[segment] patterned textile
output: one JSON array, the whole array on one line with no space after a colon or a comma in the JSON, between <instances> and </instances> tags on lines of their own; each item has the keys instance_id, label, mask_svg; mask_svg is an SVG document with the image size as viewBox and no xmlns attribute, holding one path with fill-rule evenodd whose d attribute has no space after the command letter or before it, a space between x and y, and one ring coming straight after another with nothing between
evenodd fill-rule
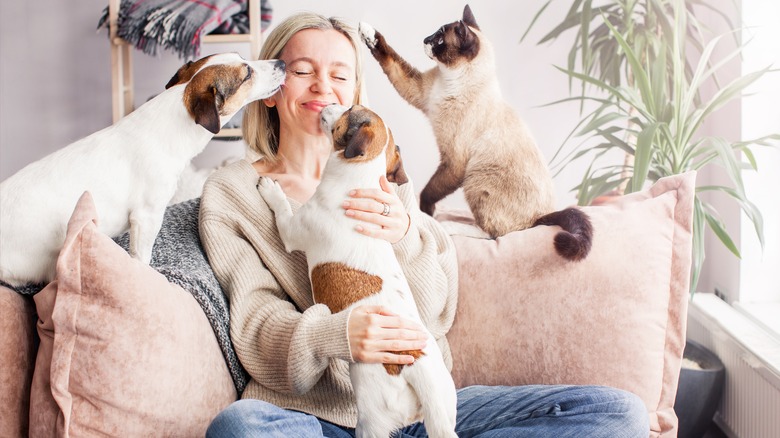
<instances>
[{"instance_id":1,"label":"patterned textile","mask_svg":"<svg viewBox=\"0 0 780 438\"><path fill-rule=\"evenodd\" d=\"M118 21L118 36L146 54L157 55L160 49L175 51L182 59L192 59L200 56L201 36L212 33L224 34L249 32L248 0L121 0ZM261 0L261 29L265 30L270 24L272 16L271 0ZM104 27L108 28L108 6L103 11L98 24L98 29Z\"/></svg>"}]
</instances>

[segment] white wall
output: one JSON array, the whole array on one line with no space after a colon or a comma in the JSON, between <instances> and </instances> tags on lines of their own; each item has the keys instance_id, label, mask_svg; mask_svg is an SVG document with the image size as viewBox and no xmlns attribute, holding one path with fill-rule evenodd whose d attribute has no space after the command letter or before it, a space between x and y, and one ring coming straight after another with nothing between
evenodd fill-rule
<instances>
[{"instance_id":1,"label":"white wall","mask_svg":"<svg viewBox=\"0 0 780 438\"><path fill-rule=\"evenodd\" d=\"M94 30L106 0L83 0L64 2L57 0L38 0L33 2L1 2L0 9L0 180L6 178L28 163L111 123L111 90L109 49L105 31ZM531 127L545 155L550 158L576 121L577 107L538 108L543 104L567 96L567 78L553 68L552 64L564 65L569 43L563 41L540 47L534 43L566 10L561 4L553 2L533 35L521 45L519 41L532 16L544 1L507 2L495 0L484 0L471 5L479 24L496 46L500 79L505 96ZM379 3L354 0L334 2L312 0L272 1L275 23L296 10L309 10L345 18L352 22L367 21L385 34L391 44L413 64L423 70L434 65L423 53L422 40L443 24L460 18L465 2L439 0L423 2L400 1ZM408 171L420 191L438 163L438 153L430 126L422 113L405 103L394 91L373 59L365 50L369 103L388 121L402 150ZM160 91L182 62L172 53L151 57L133 50L136 106ZM225 158L243 156L243 142L213 141L195 163L202 167L215 166ZM575 203L569 189L575 185L581 172L571 169L556 180L560 206ZM248 55L240 45L205 45L202 54L234 49ZM465 205L456 197L444 202L457 206Z\"/></svg>"},{"instance_id":2,"label":"white wall","mask_svg":"<svg viewBox=\"0 0 780 438\"><path fill-rule=\"evenodd\" d=\"M107 0L0 1L0 180L5 179L25 165L69 143L111 123L111 92L109 48L105 30L94 30ZM540 107L568 95L568 79L552 66L565 64L570 41L559 41L539 47L534 43L565 14L568 2L552 2L529 38L521 45L519 40L534 14L546 0L515 2L481 0L470 4L480 26L495 45L501 86L507 100L527 122L548 160L579 119L576 105ZM433 63L423 55L422 40L443 24L459 18L465 2L446 0L380 2L299 0L293 1L272 0L275 24L292 12L305 9L346 18L355 23L362 20L371 23L386 36L391 44L414 65L421 69L432 67ZM366 53L366 78L370 103L389 123L403 152L407 169L420 191L438 164L438 154L430 126L422 113L405 103L394 91L373 59ZM133 50L136 106L160 91L182 62L175 54L166 53L154 58ZM711 291L715 286L730 290L738 287L739 276L737 260L712 239L708 241L707 262L699 290ZM199 167L212 167L225 159L243 156L244 142L213 141L195 162ZM579 167L569 167L555 180L560 208L575 202L570 189L576 185L584 170L584 163ZM712 128L739 134L739 107L721 113ZM232 50L248 54L242 45L205 45L202 54ZM463 207L462 197L456 192L444 205ZM699 174L699 184L711 183L716 176ZM715 0L726 8L732 0ZM739 213L734 209L734 215L738 224Z\"/></svg>"},{"instance_id":3,"label":"white wall","mask_svg":"<svg viewBox=\"0 0 780 438\"><path fill-rule=\"evenodd\" d=\"M736 299L738 293L740 272L739 267L739 259L727 249L713 232L708 229L705 239L705 262L697 290L704 292L719 292L730 302ZM737 141L741 134L742 113L739 102L735 100L710 116L700 129L701 135L723 137L730 141ZM711 203L720 215L736 245L740 247L740 207L730 198L719 193L708 192L701 195L701 199ZM710 166L706 172L700 172L697 178L697 185L732 185L724 170L716 166ZM727 31L725 23L718 13L706 8L698 8L699 18L715 35L723 34ZM741 65L739 59L734 59L718 70L718 77L723 85L730 83L741 74ZM731 35L726 35L718 44L712 56L716 59L733 52L737 47ZM710 99L720 88L710 80L702 86L703 99ZM722 11L733 11L733 0L712 0L712 6Z\"/></svg>"},{"instance_id":4,"label":"white wall","mask_svg":"<svg viewBox=\"0 0 780 438\"><path fill-rule=\"evenodd\" d=\"M780 152L763 148L757 151L756 158L760 164L758 173L746 173L745 178L746 191L763 214L765 247L762 249L749 220L743 216L741 225L743 234L741 251L743 256L740 266L740 302L780 301L780 273L777 269L780 265L780 200L776 191L780 184ZM780 30L777 26L777 20L780 16L780 4L775 0L752 0L743 2L744 21L751 27L745 32L752 40L745 50L743 72L749 73L771 65L780 68ZM750 96L744 99L742 109L744 119L742 133L744 138L755 138L780 130L780 114L777 110L777 103L780 99L780 79L777 72L771 76L765 76L749 90Z\"/></svg>"}]
</instances>

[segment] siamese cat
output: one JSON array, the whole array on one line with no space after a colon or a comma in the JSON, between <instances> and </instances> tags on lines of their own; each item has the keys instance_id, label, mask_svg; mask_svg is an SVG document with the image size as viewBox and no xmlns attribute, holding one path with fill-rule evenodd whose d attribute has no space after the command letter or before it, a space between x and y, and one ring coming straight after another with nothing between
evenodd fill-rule
<instances>
[{"instance_id":1,"label":"siamese cat","mask_svg":"<svg viewBox=\"0 0 780 438\"><path fill-rule=\"evenodd\" d=\"M588 215L576 208L555 211L552 179L544 159L529 130L512 108L503 100L496 75L493 48L480 30L468 4L461 20L443 26L423 40L426 54L437 63L431 70L422 72L413 67L390 47L383 36L368 24L360 23L359 30L361 37L399 94L409 103L424 112L432 124L440 154L440 164L420 195L420 209L433 216L436 203L461 187L478 226L492 238L538 225L558 225L563 229L554 239L556 252L568 260L580 260L586 257L591 248L592 228Z\"/></svg>"}]
</instances>

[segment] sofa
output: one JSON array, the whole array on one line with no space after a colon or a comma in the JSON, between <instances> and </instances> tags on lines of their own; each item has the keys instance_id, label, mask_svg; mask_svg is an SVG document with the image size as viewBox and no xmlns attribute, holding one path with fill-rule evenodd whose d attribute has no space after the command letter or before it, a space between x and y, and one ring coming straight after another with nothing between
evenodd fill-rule
<instances>
[{"instance_id":1,"label":"sofa","mask_svg":"<svg viewBox=\"0 0 780 438\"><path fill-rule=\"evenodd\" d=\"M0 286L0 436L144 436L202 436L212 417L238 397L248 376L235 357L228 334L228 306L201 250L197 233L198 198L168 208L150 267L127 256L125 241L100 234L95 225L99 219L88 193L76 205L58 261L56 279L33 294ZM457 316L448 337L454 356L453 376L458 387L476 384L499 385L542 384L605 384L632 391L644 400L650 420L649 437L675 437L678 423L673 408L684 346L691 258L691 239L695 174L689 173L660 180L645 190L613 199L605 205L583 207L595 225L592 252L582 262L569 262L557 256L552 246L555 227L535 227L490 240L453 235L459 262L459 294ZM438 213L438 220L471 223L467 213L452 211Z\"/></svg>"}]
</instances>

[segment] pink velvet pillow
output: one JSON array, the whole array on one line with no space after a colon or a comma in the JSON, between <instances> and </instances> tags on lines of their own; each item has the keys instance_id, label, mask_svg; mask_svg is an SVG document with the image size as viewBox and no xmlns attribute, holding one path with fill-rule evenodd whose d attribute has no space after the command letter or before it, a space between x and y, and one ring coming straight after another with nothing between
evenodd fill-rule
<instances>
[{"instance_id":1,"label":"pink velvet pillow","mask_svg":"<svg viewBox=\"0 0 780 438\"><path fill-rule=\"evenodd\" d=\"M191 295L148 266L133 259L109 238L97 231L95 210L90 194L86 193L80 200L69 223L67 237L57 263L57 280L35 296L40 319L38 327L41 339L33 384L31 408L31 436L202 436L211 420L219 411L236 399L236 390L212 329L204 313Z\"/></svg>"},{"instance_id":2,"label":"pink velvet pillow","mask_svg":"<svg viewBox=\"0 0 780 438\"><path fill-rule=\"evenodd\" d=\"M31 383L35 359L34 328L35 309L31 299L0 285L0 407L0 437L20 437L28 435L28 415Z\"/></svg>"},{"instance_id":3,"label":"pink velvet pillow","mask_svg":"<svg viewBox=\"0 0 780 438\"><path fill-rule=\"evenodd\" d=\"M676 436L677 420L673 408L684 345L691 257L692 221L695 172L663 179L647 190L622 197L607 205L583 208L591 218L595 230L592 252L580 263L565 261L555 253L552 242L558 227L538 227L516 232L491 241L453 235L458 254L460 291L456 320L448 336L454 356L454 375L457 385L588 384L608 385L633 392L644 400L650 416L651 436ZM440 220L456 218L443 216Z\"/></svg>"}]
</instances>

